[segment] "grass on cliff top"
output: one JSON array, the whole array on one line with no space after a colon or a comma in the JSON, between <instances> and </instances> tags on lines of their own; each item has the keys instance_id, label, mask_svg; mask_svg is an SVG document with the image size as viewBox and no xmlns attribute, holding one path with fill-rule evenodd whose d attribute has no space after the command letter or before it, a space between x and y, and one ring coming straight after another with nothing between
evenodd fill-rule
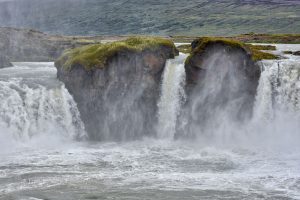
<instances>
[{"instance_id":1,"label":"grass on cliff top","mask_svg":"<svg viewBox=\"0 0 300 200\"><path fill-rule=\"evenodd\" d=\"M258 50L267 50L274 51L276 50L276 46L270 45L258 45L250 44L246 44L247 47L253 50L253 49Z\"/></svg>"},{"instance_id":2,"label":"grass on cliff top","mask_svg":"<svg viewBox=\"0 0 300 200\"><path fill-rule=\"evenodd\" d=\"M267 34L253 33L254 32L250 33L229 36L223 37L229 39L236 40L248 43L271 43L278 44L276 43L291 44L300 44L300 34ZM178 36L174 35L176 36L170 36L170 38L175 42L179 42L177 43L184 42L191 42L197 39L197 37L189 36Z\"/></svg>"},{"instance_id":3,"label":"grass on cliff top","mask_svg":"<svg viewBox=\"0 0 300 200\"><path fill-rule=\"evenodd\" d=\"M253 33L249 33L247 34L243 34L231 37L231 38L239 40L250 43L274 43L293 44L300 44L300 34L265 34Z\"/></svg>"},{"instance_id":4,"label":"grass on cliff top","mask_svg":"<svg viewBox=\"0 0 300 200\"><path fill-rule=\"evenodd\" d=\"M245 45L252 50L272 50L272 51L276 50L276 46L270 45L259 45L247 44L243 44ZM192 51L191 44L182 44L184 45L180 45L176 48L181 52L187 54L187 53L191 53Z\"/></svg>"},{"instance_id":5,"label":"grass on cliff top","mask_svg":"<svg viewBox=\"0 0 300 200\"><path fill-rule=\"evenodd\" d=\"M177 46L177 49L181 52L186 54L191 53L192 50L191 45L192 44L185 44Z\"/></svg>"},{"instance_id":6,"label":"grass on cliff top","mask_svg":"<svg viewBox=\"0 0 300 200\"><path fill-rule=\"evenodd\" d=\"M214 37L202 37L204 38L199 38L198 41L197 47L192 50L189 57L187 58L186 62L189 62L190 58L194 55L203 53L208 45L213 44L219 43L222 44L235 48L241 48L245 50L247 52L251 53L251 57L253 61L256 61L268 59L275 59L279 58L275 55L270 53L260 51L262 50L271 49L273 50L275 48L272 46L266 46L252 45L248 45L242 42L235 40L226 38Z\"/></svg>"},{"instance_id":7,"label":"grass on cliff top","mask_svg":"<svg viewBox=\"0 0 300 200\"><path fill-rule=\"evenodd\" d=\"M139 52L147 49L151 50L155 50L163 46L170 47L176 49L175 44L171 41L166 39L154 37L133 37L123 41L119 41L105 44L97 44L89 45L65 51L64 53L57 61L65 70L69 70L75 65L79 65L83 66L86 70L90 70L96 68L104 68L105 64L107 64L108 59L114 56L116 53L124 51Z\"/></svg>"}]
</instances>

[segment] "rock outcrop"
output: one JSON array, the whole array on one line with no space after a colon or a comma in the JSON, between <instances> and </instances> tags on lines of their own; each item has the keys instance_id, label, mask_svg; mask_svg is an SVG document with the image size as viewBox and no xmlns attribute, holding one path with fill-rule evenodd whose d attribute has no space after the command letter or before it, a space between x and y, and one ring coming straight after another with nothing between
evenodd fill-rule
<instances>
[{"instance_id":1,"label":"rock outcrop","mask_svg":"<svg viewBox=\"0 0 300 200\"><path fill-rule=\"evenodd\" d=\"M7 57L13 62L35 62L54 61L61 55L63 51L69 48L73 48L88 44L99 43L101 38L93 37L79 37L57 36L52 36L38 31L26 29L6 28L0 27L0 54Z\"/></svg>"},{"instance_id":2,"label":"rock outcrop","mask_svg":"<svg viewBox=\"0 0 300 200\"><path fill-rule=\"evenodd\" d=\"M246 47L240 42L231 40L215 38L203 38L192 43L192 52L186 61L185 65L186 75L186 80L187 102L183 110L182 118L188 121L187 126L181 128L185 135L194 135L201 131L204 135L206 130L218 130L230 125L229 124L237 121L242 122L247 120L251 116L260 74L260 69L258 64L254 61L257 57L253 55L251 50Z\"/></svg>"},{"instance_id":3,"label":"rock outcrop","mask_svg":"<svg viewBox=\"0 0 300 200\"><path fill-rule=\"evenodd\" d=\"M115 42L110 44L100 45L92 45L68 51L55 63L58 71L58 78L65 83L65 85L76 101L87 132L91 140L116 140L135 139L145 135L155 135L154 125L156 121L157 100L159 99L160 82L162 73L167 59L172 58L179 53L173 43L165 39L151 38L131 38L122 42Z\"/></svg>"},{"instance_id":4,"label":"rock outcrop","mask_svg":"<svg viewBox=\"0 0 300 200\"><path fill-rule=\"evenodd\" d=\"M239 69L243 71L243 76L247 77L251 82L256 84L254 87L256 91L256 85L257 85L260 74L259 66L257 65L255 61L266 59L276 59L277 57L271 54L263 52L258 52L251 49L249 47L238 41L226 39L218 38L201 38L201 39L193 41L191 45L192 49L191 55L187 59L185 65L186 72L187 76L187 82L189 83L196 84L202 81L201 76L205 71L207 63L204 63L211 57L218 56L219 51L222 54L226 55L226 59L229 60L235 61L239 68ZM219 58L214 58L217 60Z\"/></svg>"},{"instance_id":5,"label":"rock outcrop","mask_svg":"<svg viewBox=\"0 0 300 200\"><path fill-rule=\"evenodd\" d=\"M12 65L9 60L6 56L0 55L0 68L2 68L11 67Z\"/></svg>"}]
</instances>

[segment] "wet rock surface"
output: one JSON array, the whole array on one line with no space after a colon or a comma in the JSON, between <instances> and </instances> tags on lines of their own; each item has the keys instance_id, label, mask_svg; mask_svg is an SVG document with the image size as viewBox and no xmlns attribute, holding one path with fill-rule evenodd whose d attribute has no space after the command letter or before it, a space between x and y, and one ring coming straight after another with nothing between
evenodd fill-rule
<instances>
[{"instance_id":1,"label":"wet rock surface","mask_svg":"<svg viewBox=\"0 0 300 200\"><path fill-rule=\"evenodd\" d=\"M155 50L144 50L139 52L125 51L120 51L110 58L104 68L96 68L88 70L83 66L79 64L72 66L71 70L66 70L62 67L60 62L56 63L58 74L58 78L65 83L66 87L73 96L78 105L79 110L87 132L91 140L132 140L147 135L155 135L154 125L157 119L157 102L159 98L160 82L165 63L168 58L173 58L177 53L172 47L162 47Z\"/></svg>"},{"instance_id":2,"label":"wet rock surface","mask_svg":"<svg viewBox=\"0 0 300 200\"><path fill-rule=\"evenodd\" d=\"M245 49L241 47L222 43L223 42L211 42L200 52L194 52L191 57L187 60L185 66L187 84L186 82L187 101L180 117L186 119L185 126L179 123L178 134L188 135L207 134L205 135L217 134L227 127L230 123L245 122L251 117L260 75L260 69L258 64L251 59L251 54ZM215 133L209 132L214 126ZM195 49L197 44L193 43Z\"/></svg>"}]
</instances>

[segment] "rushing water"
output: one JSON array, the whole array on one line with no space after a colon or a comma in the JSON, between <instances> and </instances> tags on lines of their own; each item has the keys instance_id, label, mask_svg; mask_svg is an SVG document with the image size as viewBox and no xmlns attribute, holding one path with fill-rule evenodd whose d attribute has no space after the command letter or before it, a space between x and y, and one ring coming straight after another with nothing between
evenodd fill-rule
<instances>
[{"instance_id":1,"label":"rushing water","mask_svg":"<svg viewBox=\"0 0 300 200\"><path fill-rule=\"evenodd\" d=\"M185 102L185 96L184 87L185 77L184 62L187 56L187 55L181 53L176 59L167 61L163 76L161 90L161 95L160 100L158 104L158 130L159 138L167 138L172 139L174 136L176 130L176 126L177 118L180 112L181 105Z\"/></svg>"},{"instance_id":2,"label":"rushing water","mask_svg":"<svg viewBox=\"0 0 300 200\"><path fill-rule=\"evenodd\" d=\"M160 139L146 138L140 141L116 143L111 142L93 143L84 140L84 129L76 105L62 83L56 80L56 73L53 63L15 63L16 67L0 70L0 180L0 200L31 200L120 199L300 199L300 108L299 104L300 74L300 58L290 55L288 59L277 61L265 61L261 62L262 72L254 109L254 115L250 122L234 132L235 136L225 144L208 143L200 137L194 140L172 140L178 115L184 96L181 85L184 80L183 62L185 55L167 63L162 82L162 92L159 104L159 127L163 130L159 135Z\"/></svg>"}]
</instances>

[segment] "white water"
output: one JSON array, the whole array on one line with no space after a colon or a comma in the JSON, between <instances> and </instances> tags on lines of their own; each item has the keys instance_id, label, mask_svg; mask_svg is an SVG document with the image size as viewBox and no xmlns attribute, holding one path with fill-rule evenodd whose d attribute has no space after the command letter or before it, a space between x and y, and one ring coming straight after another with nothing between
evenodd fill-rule
<instances>
[{"instance_id":1,"label":"white water","mask_svg":"<svg viewBox=\"0 0 300 200\"><path fill-rule=\"evenodd\" d=\"M176 129L177 118L180 112L181 105L184 103L185 99L184 82L185 84L185 75L184 62L187 56L188 55L180 53L180 55L174 59L168 60L166 65L162 79L161 90L161 94L160 99L158 105L158 137L161 138L166 138L173 139Z\"/></svg>"},{"instance_id":2,"label":"white water","mask_svg":"<svg viewBox=\"0 0 300 200\"><path fill-rule=\"evenodd\" d=\"M162 89L170 93L162 92L160 104L160 123L168 123L163 133L158 135L165 139L146 139L139 141L120 143L104 143L74 142L62 138L71 138L78 134L70 131L78 125L69 126L71 120L59 122L54 116L71 116L76 118L71 121L76 121L78 114L74 114L72 110L77 110L62 84L55 79L55 68L41 64L23 64L19 67L0 70L0 78L3 82L0 91L10 83L14 87L8 89L4 99L0 99L1 113L9 108L2 103L16 102L9 106L12 113L6 116L15 116L14 121L21 126L28 124L35 128L22 130L40 130L38 131L25 131L24 138L32 137L29 141L11 143L7 132L0 131L0 200L28 200L45 199L56 200L97 199L220 199L300 199L300 177L299 98L299 59L291 56L288 60L284 60L279 63L281 73L277 73L278 66L277 61L263 61L264 70L260 80L255 108L255 115L248 125L235 131L241 136L224 146L204 142L201 137L194 141L172 140L176 123L176 115L179 110L182 97L180 82L185 77L175 63L181 59L168 63L162 83ZM41 123L45 119L60 130L56 134L60 135L56 141L51 139L52 132L41 128L43 124L31 119L29 123L20 123L20 115L12 115L17 111L28 117L30 112L40 113L36 106L31 107L31 112L24 105L31 106L33 100L45 103L39 103L43 108ZM46 96L60 98L46 103L41 96L42 90ZM21 131L11 132L17 138L23 138ZM24 99L29 95L28 101L10 101L14 99ZM5 125L5 129L10 129L7 123L1 119ZM176 78L171 78L172 73L177 74ZM163 99L171 100L168 105ZM9 147L13 147L8 151L2 150ZM39 135L46 136L40 140ZM175 109L170 112L171 107ZM57 102L66 102L61 104Z\"/></svg>"},{"instance_id":3,"label":"white water","mask_svg":"<svg viewBox=\"0 0 300 200\"><path fill-rule=\"evenodd\" d=\"M72 139L84 137L84 128L82 123L75 103L63 84L56 80L56 71L52 63L16 63L15 67L3 69L1 70L0 79L0 97L1 101L0 108L0 127L1 137L4 142L8 142L3 139L11 137L15 141L20 141L24 142L28 141L32 138L47 136L53 137L55 136Z\"/></svg>"},{"instance_id":4,"label":"white water","mask_svg":"<svg viewBox=\"0 0 300 200\"><path fill-rule=\"evenodd\" d=\"M299 151L300 143L300 58L291 56L287 59L276 61L263 61L261 64L262 72L260 82L257 91L257 95L254 110L254 115L249 128L254 134L248 136L256 142L256 144L260 144L264 146L276 148L282 151L287 151L292 150Z\"/></svg>"}]
</instances>

